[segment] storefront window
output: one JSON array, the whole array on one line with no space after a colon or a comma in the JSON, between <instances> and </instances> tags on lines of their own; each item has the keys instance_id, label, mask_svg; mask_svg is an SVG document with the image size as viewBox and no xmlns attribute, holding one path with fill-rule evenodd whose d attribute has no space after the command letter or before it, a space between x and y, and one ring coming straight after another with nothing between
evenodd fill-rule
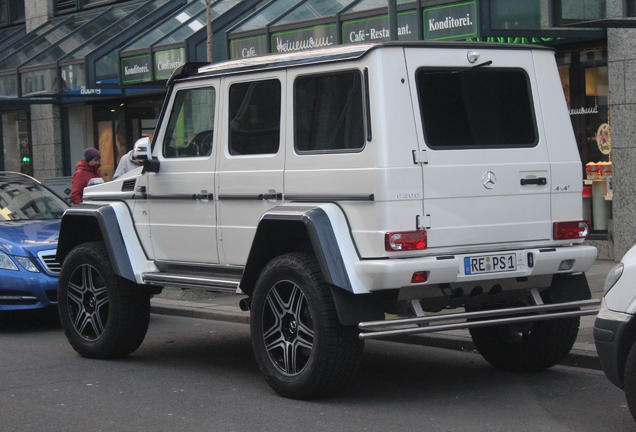
<instances>
[{"instance_id":1,"label":"storefront window","mask_svg":"<svg viewBox=\"0 0 636 432\"><path fill-rule=\"evenodd\" d=\"M548 23L542 24L542 13L541 2L538 0L528 0L521 2L512 2L509 0L490 0L492 29L501 30L516 30L539 29L547 27ZM545 14L547 17L547 10Z\"/></svg>"},{"instance_id":2,"label":"storefront window","mask_svg":"<svg viewBox=\"0 0 636 432\"><path fill-rule=\"evenodd\" d=\"M135 141L145 135L152 139L161 108L163 99L159 98L155 100L136 101L128 103L123 100L109 104L93 104L94 134L96 143L92 146L99 150L101 154L101 172L105 181L111 180L118 163L122 156L132 149Z\"/></svg>"},{"instance_id":3,"label":"storefront window","mask_svg":"<svg viewBox=\"0 0 636 432\"><path fill-rule=\"evenodd\" d=\"M19 172L29 175L33 175L32 150L30 132L30 119L28 111L16 113L2 114L2 143L3 150L2 154L3 170Z\"/></svg>"},{"instance_id":4,"label":"storefront window","mask_svg":"<svg viewBox=\"0 0 636 432\"><path fill-rule=\"evenodd\" d=\"M25 17L25 5L23 0L18 1L0 0L0 27L9 25L24 21Z\"/></svg>"},{"instance_id":5,"label":"storefront window","mask_svg":"<svg viewBox=\"0 0 636 432\"><path fill-rule=\"evenodd\" d=\"M611 142L611 116L608 98L608 72L606 50L598 48L576 52L558 53L559 71L584 170L582 174L584 185L584 217L592 222L592 233L601 234L606 233L611 229L612 211L611 207L612 197L612 165Z\"/></svg>"}]
</instances>

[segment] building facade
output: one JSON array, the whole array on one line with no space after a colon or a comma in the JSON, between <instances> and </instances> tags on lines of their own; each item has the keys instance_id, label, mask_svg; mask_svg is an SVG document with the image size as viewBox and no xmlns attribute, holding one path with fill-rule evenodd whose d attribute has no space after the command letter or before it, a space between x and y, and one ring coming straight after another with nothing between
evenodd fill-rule
<instances>
[{"instance_id":1,"label":"building facade","mask_svg":"<svg viewBox=\"0 0 636 432\"><path fill-rule=\"evenodd\" d=\"M207 12L204 0L0 0L0 169L23 172L45 181L69 177L86 146L101 150L104 180L110 180L119 160L140 136L152 136L166 91L165 84L171 73L184 62L207 62ZM636 240L636 202L634 195L636 172L636 83L631 78L636 68L636 49L632 39L636 34L636 0L530 0L518 3L507 0L397 0L397 39L402 40L462 40L537 44L553 46L583 165L582 171L584 216L592 222L591 243L598 247L602 259L618 259ZM387 0L212 0L210 10L213 61L257 56L272 53L314 49L333 45L387 41L390 37Z\"/></svg>"}]
</instances>

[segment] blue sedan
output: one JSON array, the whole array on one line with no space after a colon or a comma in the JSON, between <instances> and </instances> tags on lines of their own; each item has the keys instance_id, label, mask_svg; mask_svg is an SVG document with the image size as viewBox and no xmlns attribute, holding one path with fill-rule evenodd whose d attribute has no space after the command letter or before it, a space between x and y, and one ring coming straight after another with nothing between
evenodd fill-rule
<instances>
[{"instance_id":1,"label":"blue sedan","mask_svg":"<svg viewBox=\"0 0 636 432\"><path fill-rule=\"evenodd\" d=\"M60 198L35 179L23 174L11 172L0 172L0 311L33 309L44 308L57 303L57 283L60 266L55 260L55 256L62 214L69 206Z\"/></svg>"}]
</instances>

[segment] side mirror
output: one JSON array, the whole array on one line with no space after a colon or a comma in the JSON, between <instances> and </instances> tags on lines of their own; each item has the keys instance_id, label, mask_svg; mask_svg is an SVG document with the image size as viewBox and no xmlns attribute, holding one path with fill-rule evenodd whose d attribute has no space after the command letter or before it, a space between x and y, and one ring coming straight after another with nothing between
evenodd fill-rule
<instances>
[{"instance_id":1,"label":"side mirror","mask_svg":"<svg viewBox=\"0 0 636 432\"><path fill-rule=\"evenodd\" d=\"M142 137L135 142L133 149L133 159L141 161L142 160L146 160L150 159L150 139L147 137Z\"/></svg>"},{"instance_id":2,"label":"side mirror","mask_svg":"<svg viewBox=\"0 0 636 432\"><path fill-rule=\"evenodd\" d=\"M143 166L142 173L152 172L157 173L159 172L160 168L160 163L158 160L154 159L147 159L143 161Z\"/></svg>"}]
</instances>

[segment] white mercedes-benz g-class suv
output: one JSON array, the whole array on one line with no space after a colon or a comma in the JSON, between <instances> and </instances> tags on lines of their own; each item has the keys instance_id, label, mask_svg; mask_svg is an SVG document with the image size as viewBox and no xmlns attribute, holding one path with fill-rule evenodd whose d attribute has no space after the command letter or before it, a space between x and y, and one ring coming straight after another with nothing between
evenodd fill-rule
<instances>
[{"instance_id":1,"label":"white mercedes-benz g-class suv","mask_svg":"<svg viewBox=\"0 0 636 432\"><path fill-rule=\"evenodd\" d=\"M450 328L469 328L476 347L488 362L501 369L527 371L552 367L567 355L577 336L580 315L597 313L584 275L596 258L596 248L583 245L589 226L582 218L582 168L552 50L535 46L423 42L341 46L329 49L266 56L207 65L185 64L170 78L167 99L143 167L107 183L85 189L83 203L68 210L62 219L57 256L62 265L58 293L60 315L68 341L82 356L107 359L130 354L142 344L149 323L150 297L165 286L245 293L256 360L270 386L281 395L294 398L311 398L331 394L344 386L360 362L365 339L427 332Z\"/></svg>"}]
</instances>

